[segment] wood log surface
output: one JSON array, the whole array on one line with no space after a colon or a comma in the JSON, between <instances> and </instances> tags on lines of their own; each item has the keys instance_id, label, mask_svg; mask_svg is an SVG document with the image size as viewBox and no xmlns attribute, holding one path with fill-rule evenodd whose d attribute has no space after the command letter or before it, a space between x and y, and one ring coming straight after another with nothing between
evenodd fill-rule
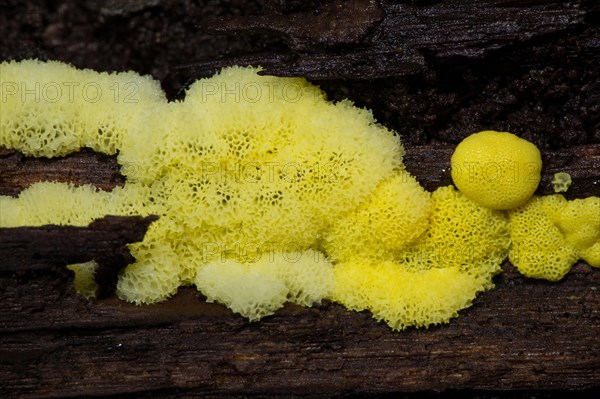
<instances>
[{"instance_id":1,"label":"wood log surface","mask_svg":"<svg viewBox=\"0 0 600 399\"><path fill-rule=\"evenodd\" d=\"M598 1L500 0L464 1L311 1L279 0L211 2L136 0L96 2L46 2L9 0L0 6L0 60L35 57L61 60L100 70L134 70L158 77L171 98L181 98L187 84L229 64L263 64L266 73L312 78L333 100L349 97L358 105L371 108L380 123L398 132L406 147L405 165L429 191L450 183L449 159L455 144L470 132L487 129L515 131L542 149L544 169L538 194L550 194L553 173L570 172L574 182L566 196L576 198L600 194L600 8ZM194 288L184 288L168 302L148 306L134 306L109 295L91 303L77 296L59 263L74 251L72 230L45 228L55 240L53 267L40 267L39 257L14 256L5 244L0 247L0 397L42 398L79 397L173 398L178 397L409 397L444 397L458 394L473 398L561 398L571 394L589 398L600 396L600 272L581 262L558 284L524 278L507 262L495 280L496 288L481 295L447 325L393 332L366 312L350 312L329 301L310 309L290 305L258 323L249 323L218 304L209 304ZM124 183L116 159L86 150L58 159L31 159L8 149L0 149L0 195L15 195L34 182L46 180L90 183L106 190ZM85 260L105 242L121 248L124 241L137 240L147 220L122 219L108 223L119 227L104 240L86 240L81 232L75 233L90 249L78 254ZM92 236L111 230L101 223L82 229ZM20 231L32 237L18 249L24 252L42 228ZM3 242L13 237L2 228Z\"/></svg>"}]
</instances>

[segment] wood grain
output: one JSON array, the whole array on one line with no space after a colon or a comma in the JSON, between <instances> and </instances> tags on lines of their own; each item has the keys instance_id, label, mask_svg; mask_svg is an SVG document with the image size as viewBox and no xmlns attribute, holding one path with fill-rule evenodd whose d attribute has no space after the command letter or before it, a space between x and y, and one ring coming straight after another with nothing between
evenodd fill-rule
<instances>
[{"instance_id":1,"label":"wood grain","mask_svg":"<svg viewBox=\"0 0 600 399\"><path fill-rule=\"evenodd\" d=\"M0 266L0 274L38 271L62 276L63 281L68 281L64 276L71 276L71 272L65 269L65 265L94 261L97 263L95 278L99 286L98 296L102 297L114 293L118 273L135 259L130 255L127 244L142 240L150 223L158 219L158 216L139 217L105 216L84 227L48 225L37 227L24 227L0 228L0 252L3 262Z\"/></svg>"},{"instance_id":2,"label":"wood grain","mask_svg":"<svg viewBox=\"0 0 600 399\"><path fill-rule=\"evenodd\" d=\"M600 384L600 340L600 274L579 263L564 281L555 284L525 280L508 265L496 280L497 288L480 296L471 308L461 311L461 317L444 326L395 333L365 313L346 312L340 305L327 303L317 308L305 309L290 305L258 323L251 324L218 305L204 303L193 288L184 289L167 303L137 307L112 298L88 304L46 275L16 278L4 276L0 281L0 315L1 319L0 376L5 397L49 397L127 394L152 398L186 396L238 397L247 394L299 397L309 394L320 397L357 393L366 394L421 391L476 390L490 391L552 389L592 390Z\"/></svg>"}]
</instances>

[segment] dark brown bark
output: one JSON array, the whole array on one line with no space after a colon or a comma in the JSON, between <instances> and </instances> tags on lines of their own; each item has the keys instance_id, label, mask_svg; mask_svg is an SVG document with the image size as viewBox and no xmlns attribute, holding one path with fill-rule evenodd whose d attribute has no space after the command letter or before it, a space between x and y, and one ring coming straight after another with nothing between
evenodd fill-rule
<instances>
[{"instance_id":1,"label":"dark brown bark","mask_svg":"<svg viewBox=\"0 0 600 399\"><path fill-rule=\"evenodd\" d=\"M547 390L588 390L600 386L600 342L597 338L600 324L600 274L579 263L563 282L552 284L524 279L508 265L496 280L497 288L480 296L471 308L461 311L459 318L444 326L395 333L365 313L348 312L334 303L310 309L287 306L275 315L251 324L218 305L205 303L193 289L184 289L172 299L162 304L137 307L111 298L91 303L78 298L47 275L0 279L0 341L0 389L6 397L50 397L128 394L150 398L215 396L225 398L245 395L330 397L354 394L457 390L472 396L472 390L495 391L543 390L532 396L538 396Z\"/></svg>"},{"instance_id":2,"label":"dark brown bark","mask_svg":"<svg viewBox=\"0 0 600 399\"><path fill-rule=\"evenodd\" d=\"M42 158L27 157L19 152L0 147L0 195L17 196L19 192L36 182L47 181L70 183L78 185L85 184L92 184L103 190L109 190L118 185L124 184L125 179L120 173L120 167L116 162L116 158L86 150L63 157L50 159Z\"/></svg>"},{"instance_id":3,"label":"dark brown bark","mask_svg":"<svg viewBox=\"0 0 600 399\"><path fill-rule=\"evenodd\" d=\"M48 225L39 227L24 227L0 228L0 256L3 261L0 265L0 274L15 273L22 273L34 270L64 276L70 273L65 269L66 265L86 262L94 260L98 265L96 272L96 280L100 288L99 296L104 296L114 292L118 273L126 266L135 260L130 254L125 245L142 240L150 223L158 218L156 216L136 217L107 216L92 222L86 227Z\"/></svg>"},{"instance_id":4,"label":"dark brown bark","mask_svg":"<svg viewBox=\"0 0 600 399\"><path fill-rule=\"evenodd\" d=\"M273 63L269 57L252 61L267 67L264 73L282 76L300 76L316 79L370 79L412 75L427 68L427 57L444 59L462 57L469 59L481 58L485 53L539 37L583 26L586 11L581 2L528 1L522 2L510 0L402 2L359 0L326 2L316 14L313 10L280 15L274 14L220 18L207 21L202 27L210 33L246 33L259 30L266 30L280 37L294 53L293 60ZM233 59L228 64L243 64L245 60ZM423 3L431 4L423 8Z\"/></svg>"},{"instance_id":5,"label":"dark brown bark","mask_svg":"<svg viewBox=\"0 0 600 399\"><path fill-rule=\"evenodd\" d=\"M572 198L600 194L600 6L597 1L509 0L453 1L276 0L209 2L146 0L75 2L48 2L7 0L0 5L0 59L50 58L98 70L133 70L158 77L171 98L182 98L186 85L229 64L262 65L267 73L313 78L333 100L348 98L373 110L378 121L399 132L407 148L405 165L429 191L449 183L449 158L455 144L469 133L486 129L512 131L537 144L543 151L545 169L538 193L552 193L550 182L555 171L570 172L574 182L567 195ZM395 333L365 313L352 313L331 302L312 309L290 306L253 325L219 305L207 303L193 288L184 288L172 299L157 305L135 307L110 296L91 303L77 297L63 271L34 270L39 258L17 272L2 254L0 278L0 397L72 397L107 396L139 398L277 396L339 397L352 395L421 392L420 397L439 397L431 392L457 391L461 396L493 398L565 397L576 392L591 398L600 394L600 272L581 262L559 284L522 278L509 263L495 280L497 288L481 295L449 325ZM10 151L0 150L0 194L14 195L35 181L47 180L91 183L106 190L124 182L115 159L85 151L56 160L32 160ZM83 235L68 235L70 240L100 233L94 228ZM71 243L56 247L68 254ZM106 242L118 242L118 235L109 235Z\"/></svg>"}]
</instances>

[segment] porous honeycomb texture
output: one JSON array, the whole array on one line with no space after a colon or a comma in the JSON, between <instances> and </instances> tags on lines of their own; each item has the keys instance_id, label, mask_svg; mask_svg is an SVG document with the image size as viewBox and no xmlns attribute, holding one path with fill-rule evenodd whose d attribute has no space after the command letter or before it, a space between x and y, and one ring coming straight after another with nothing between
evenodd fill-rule
<instances>
[{"instance_id":1,"label":"porous honeycomb texture","mask_svg":"<svg viewBox=\"0 0 600 399\"><path fill-rule=\"evenodd\" d=\"M2 93L2 106L0 110L0 145L18 150L26 155L49 157L66 155L85 146L106 154L114 154L121 145L122 138L137 121L138 109L146 108L155 103L166 103L166 98L158 82L149 77L141 76L133 72L117 73L100 73L89 70L79 70L59 62L41 62L34 59L18 62L3 62L0 66L0 85Z\"/></svg>"},{"instance_id":2,"label":"porous honeycomb texture","mask_svg":"<svg viewBox=\"0 0 600 399\"><path fill-rule=\"evenodd\" d=\"M2 94L0 144L32 156L59 157L85 147L116 156L127 179L125 186L105 192L92 187L45 182L32 185L17 198L0 197L0 227L49 224L84 225L103 215L159 215L142 242L129 245L136 260L120 274L116 291L122 299L138 304L154 303L172 296L181 285L194 285L211 301L222 303L252 321L273 313L287 301L308 307L328 297L354 310L368 310L395 329L446 322L471 303L477 293L493 287L492 277L505 257L512 237L514 256L516 243L528 236L544 241L547 227L553 235L552 249L566 247L565 259L597 259L598 229L593 215L597 202L577 203L560 214L559 201L549 200L545 211L537 199L532 204L509 215L480 206L449 186L428 194L403 168L403 148L396 134L377 124L369 111L356 108L349 101L329 102L318 88L301 79L279 78L257 75L258 69L233 67L191 85L183 101L167 102L155 81L131 73L101 74L60 64L30 61L0 63L2 82L18 84ZM68 98L54 98L50 89L83 86L100 88L103 94L95 103L90 101L91 91L71 102ZM85 296L93 296L93 266L71 266L76 274L76 285ZM115 101L115 88L131 87L135 87L134 103ZM20 93L21 87L34 88L47 87L48 93ZM585 225L592 219L592 227L583 230L571 222L571 216ZM561 273L546 274L554 279Z\"/></svg>"},{"instance_id":3,"label":"porous honeycomb texture","mask_svg":"<svg viewBox=\"0 0 600 399\"><path fill-rule=\"evenodd\" d=\"M415 179L404 171L383 181L360 206L343 215L333 223L332 228L325 233L325 249L329 256L336 262L346 262L356 259L377 261L388 260L393 255L393 251L402 249L415 242L428 229L431 212L431 194L423 189Z\"/></svg>"},{"instance_id":4,"label":"porous honeycomb texture","mask_svg":"<svg viewBox=\"0 0 600 399\"><path fill-rule=\"evenodd\" d=\"M403 148L394 133L377 124L369 111L356 108L348 101L329 103L319 89L302 79L285 79L261 76L252 68L230 68L211 79L200 80L190 87L185 101L166 102L157 82L132 74L100 74L57 63L26 62L1 64L3 80L17 83L17 92L2 94L10 100L2 106L1 144L32 156L61 156L85 146L110 155L118 150L118 160L127 179L125 186L106 193L89 186L76 187L50 182L39 183L23 191L18 198L2 197L2 227L25 225L59 224L84 225L105 214L132 215L158 214L161 218L151 225L143 241L129 246L136 262L128 266L118 279L118 296L139 305L164 300L186 284L195 284L209 299L219 301L253 321L272 312L287 301L309 306L319 302L333 290L333 265L318 248L321 236L339 216L360 205L379 183L401 171ZM19 93L20 87L64 87L67 81L99 88L104 95L92 103L85 98L51 97ZM131 104L115 101L113 88L134 87L136 91Z\"/></svg>"},{"instance_id":5,"label":"porous honeycomb texture","mask_svg":"<svg viewBox=\"0 0 600 399\"><path fill-rule=\"evenodd\" d=\"M523 274L529 277L556 281L561 279L578 259L583 259L592 266L600 267L600 198L592 197L568 201L560 194L542 197L534 197L524 206L509 213L511 225L511 237L512 243L509 259Z\"/></svg>"},{"instance_id":6,"label":"porous honeycomb texture","mask_svg":"<svg viewBox=\"0 0 600 399\"><path fill-rule=\"evenodd\" d=\"M500 265L505 258L510 244L508 222L505 214L478 205L450 186L437 189L431 196L431 212L428 229L418 241L401 249L391 249L386 255L387 261L374 261L371 256L360 257L354 256L335 266L336 287L332 298L354 310L370 310L376 319L383 320L394 329L403 329L409 326L424 326L446 322L457 316L460 309L470 306L477 293L493 287L492 277L500 271Z\"/></svg>"}]
</instances>

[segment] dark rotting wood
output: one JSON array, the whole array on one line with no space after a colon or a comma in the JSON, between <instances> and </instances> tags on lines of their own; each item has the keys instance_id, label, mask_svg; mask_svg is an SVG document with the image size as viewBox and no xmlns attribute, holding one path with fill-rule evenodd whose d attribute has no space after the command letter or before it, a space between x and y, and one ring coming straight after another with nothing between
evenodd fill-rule
<instances>
[{"instance_id":1,"label":"dark rotting wood","mask_svg":"<svg viewBox=\"0 0 600 399\"><path fill-rule=\"evenodd\" d=\"M48 225L37 227L24 227L0 228L0 274L33 271L44 271L52 274L69 275L65 265L94 261L98 264L96 279L100 289L100 297L114 292L118 274L123 268L134 261L126 246L131 243L142 240L150 223L157 220L157 216L139 217L107 216L96 220L84 227ZM64 284L69 284L66 278Z\"/></svg>"},{"instance_id":2,"label":"dark rotting wood","mask_svg":"<svg viewBox=\"0 0 600 399\"><path fill-rule=\"evenodd\" d=\"M27 157L19 152L0 147L0 195L17 196L19 192L36 182L47 181L70 183L78 185L85 184L94 184L97 188L109 191L117 185L123 185L125 181L124 176L120 174L120 167L116 161L116 157L93 152L87 149L63 157L53 158L41 158Z\"/></svg>"},{"instance_id":3,"label":"dark rotting wood","mask_svg":"<svg viewBox=\"0 0 600 399\"><path fill-rule=\"evenodd\" d=\"M522 278L509 264L495 280L496 288L479 296L472 307L460 312L460 317L443 326L394 332L365 312L349 312L339 305L328 303L309 309L290 305L257 323L250 323L220 305L206 303L194 288L182 288L174 298L156 305L136 306L111 298L89 303L68 292L61 292L55 280L47 274L26 279L0 277L0 391L6 397L43 397L128 395L147 398L184 397L340 397L353 394L367 395L423 391L430 392L459 391L470 397L492 398L535 397L560 398L569 389L570 394L593 398L600 385L600 343L597 338L600 322L600 274L584 264L577 264L565 280L555 285Z\"/></svg>"},{"instance_id":4,"label":"dark rotting wood","mask_svg":"<svg viewBox=\"0 0 600 399\"><path fill-rule=\"evenodd\" d=\"M282 76L301 76L314 79L369 79L412 75L427 69L427 58L481 58L485 53L539 37L583 26L586 13L581 2L524 2L493 0L477 1L394 2L389 1L361 0L326 2L316 10L309 10L285 14L252 15L240 17L224 17L206 21L201 28L210 33L247 33L258 30L267 30L279 36L297 56L292 62L272 64L266 59L264 73ZM234 62L240 64L241 58Z\"/></svg>"}]
</instances>

